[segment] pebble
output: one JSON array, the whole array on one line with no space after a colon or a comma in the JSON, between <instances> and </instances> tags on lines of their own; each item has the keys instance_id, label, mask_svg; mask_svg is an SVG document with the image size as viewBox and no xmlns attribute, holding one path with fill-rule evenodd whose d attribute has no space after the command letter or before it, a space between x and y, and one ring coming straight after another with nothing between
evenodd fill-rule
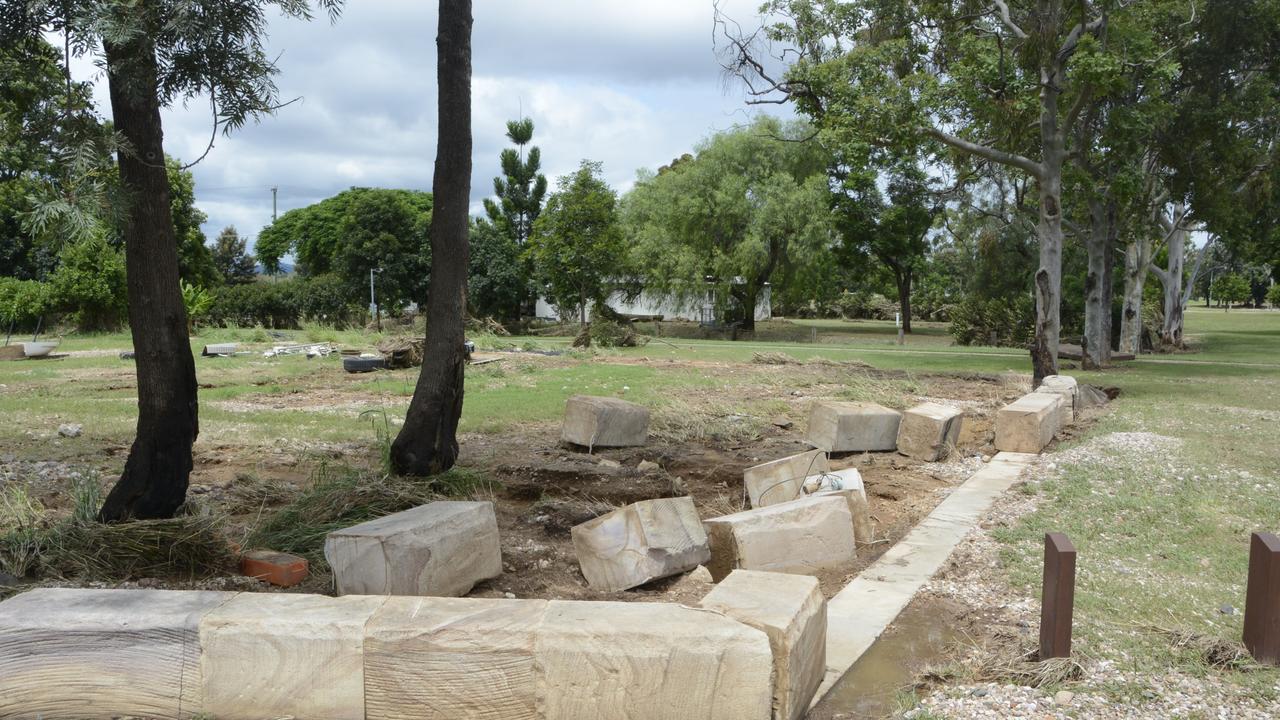
<instances>
[{"instance_id":1,"label":"pebble","mask_svg":"<svg viewBox=\"0 0 1280 720\"><path fill-rule=\"evenodd\" d=\"M79 437L83 431L83 427L81 424L71 423L59 425L58 434L63 437L72 438Z\"/></svg>"},{"instance_id":2,"label":"pebble","mask_svg":"<svg viewBox=\"0 0 1280 720\"><path fill-rule=\"evenodd\" d=\"M1074 698L1074 692L1067 690L1061 690L1054 695L1054 705L1067 705L1071 703Z\"/></svg>"},{"instance_id":3,"label":"pebble","mask_svg":"<svg viewBox=\"0 0 1280 720\"><path fill-rule=\"evenodd\" d=\"M518 597L513 593L509 592L505 592L504 594L504 598L509 599L515 599Z\"/></svg>"},{"instance_id":4,"label":"pebble","mask_svg":"<svg viewBox=\"0 0 1280 720\"><path fill-rule=\"evenodd\" d=\"M1225 604L1219 607L1219 612L1224 615L1233 615L1236 613L1236 609L1232 605L1228 604Z\"/></svg>"},{"instance_id":5,"label":"pebble","mask_svg":"<svg viewBox=\"0 0 1280 720\"><path fill-rule=\"evenodd\" d=\"M660 465L658 463L647 460L642 460L637 466L637 470L641 472L652 472L660 469Z\"/></svg>"}]
</instances>

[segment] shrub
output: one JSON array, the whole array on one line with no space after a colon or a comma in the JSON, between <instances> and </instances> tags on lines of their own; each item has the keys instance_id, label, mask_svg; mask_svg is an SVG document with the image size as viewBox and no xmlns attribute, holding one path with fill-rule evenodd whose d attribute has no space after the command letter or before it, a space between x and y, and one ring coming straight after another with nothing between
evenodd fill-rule
<instances>
[{"instance_id":1,"label":"shrub","mask_svg":"<svg viewBox=\"0 0 1280 720\"><path fill-rule=\"evenodd\" d=\"M47 309L65 312L78 327L86 330L119 328L127 314L127 285L124 255L101 239L90 239L70 245L62 252L59 266L49 279Z\"/></svg>"},{"instance_id":2,"label":"shrub","mask_svg":"<svg viewBox=\"0 0 1280 720\"><path fill-rule=\"evenodd\" d=\"M864 291L849 293L843 293L835 303L841 316L847 319L866 319L889 320L894 319L899 311L897 303L890 300L881 294Z\"/></svg>"},{"instance_id":3,"label":"shrub","mask_svg":"<svg viewBox=\"0 0 1280 720\"><path fill-rule=\"evenodd\" d=\"M292 289L295 280L280 281L265 281L229 286L220 289L209 312L209 319L211 323L227 326L251 327L257 325L275 329L298 327L300 316Z\"/></svg>"},{"instance_id":4,"label":"shrub","mask_svg":"<svg viewBox=\"0 0 1280 720\"><path fill-rule=\"evenodd\" d=\"M334 274L324 274L315 276L287 281L291 283L297 310L302 319L325 324L341 329L359 323L363 316L364 308L360 303L351 301L346 285L340 277Z\"/></svg>"},{"instance_id":5,"label":"shrub","mask_svg":"<svg viewBox=\"0 0 1280 720\"><path fill-rule=\"evenodd\" d=\"M1273 309L1280 308L1280 284L1276 284L1271 286L1268 290L1266 297L1268 303Z\"/></svg>"},{"instance_id":6,"label":"shrub","mask_svg":"<svg viewBox=\"0 0 1280 720\"><path fill-rule=\"evenodd\" d=\"M48 286L44 283L32 280L20 280L9 277L0 277L0 320L7 331L10 324L21 325L34 322L48 310Z\"/></svg>"},{"instance_id":7,"label":"shrub","mask_svg":"<svg viewBox=\"0 0 1280 720\"><path fill-rule=\"evenodd\" d=\"M962 345L990 345L994 334L995 346L1014 347L1025 347L1032 341L1034 334L1034 302L1028 297L1021 297L1012 302L1005 299L987 299L968 297L951 308L951 333L956 343Z\"/></svg>"}]
</instances>

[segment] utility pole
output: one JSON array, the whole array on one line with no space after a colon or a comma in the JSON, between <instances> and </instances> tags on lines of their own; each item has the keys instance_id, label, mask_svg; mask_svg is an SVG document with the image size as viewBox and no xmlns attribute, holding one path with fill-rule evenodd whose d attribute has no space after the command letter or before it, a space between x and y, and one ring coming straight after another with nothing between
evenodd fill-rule
<instances>
[{"instance_id":1,"label":"utility pole","mask_svg":"<svg viewBox=\"0 0 1280 720\"><path fill-rule=\"evenodd\" d=\"M272 194L273 210L273 223L277 220L277 196L278 186L272 186L271 189Z\"/></svg>"}]
</instances>

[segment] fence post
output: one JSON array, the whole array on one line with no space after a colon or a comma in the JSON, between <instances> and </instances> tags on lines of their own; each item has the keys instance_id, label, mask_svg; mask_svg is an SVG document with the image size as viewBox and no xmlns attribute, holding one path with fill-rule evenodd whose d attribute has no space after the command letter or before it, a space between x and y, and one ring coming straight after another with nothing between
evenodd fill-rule
<instances>
[{"instance_id":1,"label":"fence post","mask_svg":"<svg viewBox=\"0 0 1280 720\"><path fill-rule=\"evenodd\" d=\"M1072 625L1075 581L1076 549L1067 536L1061 533L1046 533L1045 538L1044 567L1040 637L1040 660L1069 657L1071 653Z\"/></svg>"},{"instance_id":2,"label":"fence post","mask_svg":"<svg viewBox=\"0 0 1280 720\"><path fill-rule=\"evenodd\" d=\"M1252 535L1247 586L1243 639L1245 646L1260 664L1280 665L1280 539L1275 534L1258 532Z\"/></svg>"}]
</instances>

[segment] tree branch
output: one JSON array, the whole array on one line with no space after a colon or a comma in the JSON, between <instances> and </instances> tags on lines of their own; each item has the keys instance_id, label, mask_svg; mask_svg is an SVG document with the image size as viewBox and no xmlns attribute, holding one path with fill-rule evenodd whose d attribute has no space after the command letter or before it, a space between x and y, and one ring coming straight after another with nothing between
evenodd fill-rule
<instances>
[{"instance_id":1,"label":"tree branch","mask_svg":"<svg viewBox=\"0 0 1280 720\"><path fill-rule=\"evenodd\" d=\"M1021 169L1039 180L1043 176L1043 170L1041 164L1023 156L998 150L987 146L971 142L950 134L941 131L935 128L926 128L925 133L929 136L943 143L968 154L975 155L1000 164Z\"/></svg>"},{"instance_id":2,"label":"tree branch","mask_svg":"<svg viewBox=\"0 0 1280 720\"><path fill-rule=\"evenodd\" d=\"M998 9L1002 20L1005 25L1014 35L1020 39L1026 40L1028 37L1027 33L1015 23L1011 19L1009 7L1003 0L992 0Z\"/></svg>"}]
</instances>

